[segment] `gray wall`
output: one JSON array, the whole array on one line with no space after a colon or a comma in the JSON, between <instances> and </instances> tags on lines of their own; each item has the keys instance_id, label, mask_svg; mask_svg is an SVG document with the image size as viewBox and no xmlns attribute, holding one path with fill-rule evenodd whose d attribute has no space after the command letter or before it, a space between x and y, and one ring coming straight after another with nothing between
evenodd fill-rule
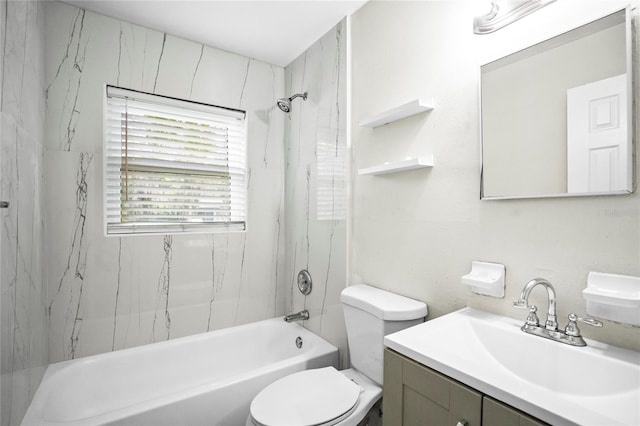
<instances>
[{"instance_id":1,"label":"gray wall","mask_svg":"<svg viewBox=\"0 0 640 426\"><path fill-rule=\"evenodd\" d=\"M352 17L352 83L353 203L349 253L349 283L366 282L427 302L431 319L468 305L524 320L526 313L510 307L528 280L539 276L551 280L558 293L558 311L563 324L568 313L585 314L585 302L581 293L589 270L640 276L640 195L529 200L479 201L479 65L604 14L614 8L616 2L568 0L558 1L492 35L478 36L472 33L473 8L468 0L417 2L369 2ZM469 272L473 260L503 263L506 267L506 298L498 299L474 295L460 284L460 277ZM434 96L436 106L433 111L376 129L360 128L359 119L413 99ZM406 157L433 153L436 162L433 168L377 177L355 175L357 169ZM585 336L625 347L640 349L640 329L607 321L602 329L582 327ZM541 290L535 290L531 300L544 311L547 299ZM636 49L636 74L639 69Z\"/></svg>"}]
</instances>

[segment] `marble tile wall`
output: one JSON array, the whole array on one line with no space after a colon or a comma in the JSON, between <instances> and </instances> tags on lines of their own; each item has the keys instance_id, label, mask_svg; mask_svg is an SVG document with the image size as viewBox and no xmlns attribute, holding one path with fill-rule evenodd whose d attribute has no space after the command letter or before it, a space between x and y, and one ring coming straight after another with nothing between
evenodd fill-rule
<instances>
[{"instance_id":1,"label":"marble tile wall","mask_svg":"<svg viewBox=\"0 0 640 426\"><path fill-rule=\"evenodd\" d=\"M46 311L46 288L43 249L43 181L44 148L43 135L44 111L43 11L41 3L33 1L11 1L1 0L0 5L0 45L2 62L0 72L0 199L10 203L9 208L0 210L0 367L0 425L19 424L48 364L48 329Z\"/></svg>"},{"instance_id":2,"label":"marble tile wall","mask_svg":"<svg viewBox=\"0 0 640 426\"><path fill-rule=\"evenodd\" d=\"M284 69L276 66L86 11L58 2L45 2L46 117L45 158L47 221L46 237L48 294L45 312L50 322L50 356L52 362L149 343L282 315L285 310L285 270L284 133L285 117L275 106L275 99L284 96ZM249 131L248 228L246 233L119 237L105 237L103 230L102 164L103 160L102 114L103 90L105 84L247 110Z\"/></svg>"},{"instance_id":3,"label":"marble tile wall","mask_svg":"<svg viewBox=\"0 0 640 426\"><path fill-rule=\"evenodd\" d=\"M343 313L339 299L340 293L346 286L346 155L347 151L346 134L346 21L343 20L285 68L286 95L308 91L308 100L295 99L292 104L292 110L286 117L286 238L287 256L285 280L287 284L286 312L296 312L303 309L310 310L310 319L304 322L304 326L340 348L342 367L349 365ZM304 296L298 291L296 278L298 270L307 269L313 278L313 289L310 295Z\"/></svg>"},{"instance_id":4,"label":"marble tile wall","mask_svg":"<svg viewBox=\"0 0 640 426\"><path fill-rule=\"evenodd\" d=\"M272 317L307 308L312 318L303 325L340 347L346 365L346 338L339 294L346 284L346 70L345 22L330 31L285 70L272 65L86 11L59 2L3 1L0 8L2 57L1 78L1 198L11 200L11 208L2 211L0 324L2 331L1 424L17 424L22 417L48 363L115 350ZM104 237L102 218L102 94L105 83L134 89L248 110L249 127L249 219L247 232L226 234ZM302 89L310 92L308 102L296 102L290 116L277 110L273 100ZM305 298L297 292L295 277L299 269L308 269L314 276L314 292Z\"/></svg>"}]
</instances>

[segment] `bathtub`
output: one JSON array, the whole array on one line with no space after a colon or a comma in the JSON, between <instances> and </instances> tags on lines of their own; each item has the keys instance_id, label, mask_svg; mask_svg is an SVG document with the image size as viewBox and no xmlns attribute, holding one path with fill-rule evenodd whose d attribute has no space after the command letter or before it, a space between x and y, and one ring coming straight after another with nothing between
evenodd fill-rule
<instances>
[{"instance_id":1,"label":"bathtub","mask_svg":"<svg viewBox=\"0 0 640 426\"><path fill-rule=\"evenodd\" d=\"M297 371L334 365L338 369L339 356L337 348L295 323L285 323L281 317L187 337L53 364L49 366L21 424L26 425L120 425L153 426L220 425L229 426L245 424L251 400L264 387L279 378Z\"/></svg>"}]
</instances>

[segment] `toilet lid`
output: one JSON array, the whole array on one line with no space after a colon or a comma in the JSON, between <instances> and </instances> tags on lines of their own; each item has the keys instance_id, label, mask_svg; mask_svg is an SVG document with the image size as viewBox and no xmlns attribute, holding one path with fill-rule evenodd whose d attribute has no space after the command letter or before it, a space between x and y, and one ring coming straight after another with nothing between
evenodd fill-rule
<instances>
[{"instance_id":1,"label":"toilet lid","mask_svg":"<svg viewBox=\"0 0 640 426\"><path fill-rule=\"evenodd\" d=\"M338 421L355 409L362 388L332 367L323 368L302 371L280 379L263 389L253 400L250 407L251 416L256 423L266 426L282 426L291 425L304 426L334 424L333 420Z\"/></svg>"}]
</instances>

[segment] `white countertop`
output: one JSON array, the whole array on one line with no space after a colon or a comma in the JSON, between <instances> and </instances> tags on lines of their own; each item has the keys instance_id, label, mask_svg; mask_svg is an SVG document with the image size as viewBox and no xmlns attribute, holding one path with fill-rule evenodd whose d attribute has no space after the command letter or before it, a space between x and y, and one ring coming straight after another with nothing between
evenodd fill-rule
<instances>
[{"instance_id":1,"label":"white countertop","mask_svg":"<svg viewBox=\"0 0 640 426\"><path fill-rule=\"evenodd\" d=\"M469 308L463 309L387 336L384 341L386 346L412 359L554 426L572 425L589 426L640 425L640 353L586 339L588 347L576 347L524 333L519 329L523 322Z\"/></svg>"}]
</instances>

